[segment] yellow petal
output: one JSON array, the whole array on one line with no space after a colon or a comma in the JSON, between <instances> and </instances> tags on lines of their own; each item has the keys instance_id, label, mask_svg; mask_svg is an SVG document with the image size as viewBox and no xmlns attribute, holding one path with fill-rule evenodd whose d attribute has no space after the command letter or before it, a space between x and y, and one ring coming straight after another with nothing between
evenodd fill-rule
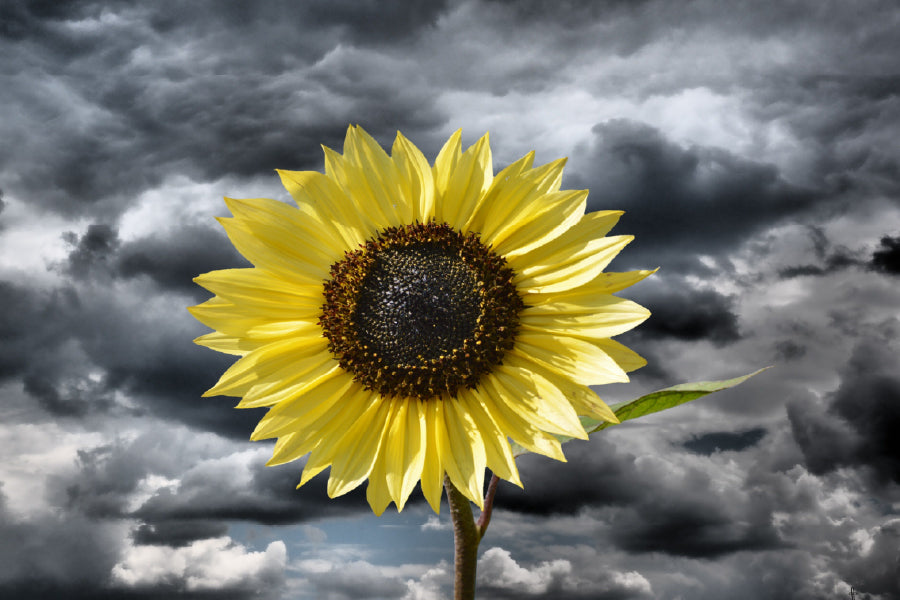
<instances>
[{"instance_id":1,"label":"yellow petal","mask_svg":"<svg viewBox=\"0 0 900 600\"><path fill-rule=\"evenodd\" d=\"M574 409L562 391L550 381L532 368L529 362L510 352L504 359L504 364L496 366L491 374L493 384L500 391L506 391L507 397L513 399L509 404L527 420L543 431L584 439L588 439Z\"/></svg>"},{"instance_id":2,"label":"yellow petal","mask_svg":"<svg viewBox=\"0 0 900 600\"><path fill-rule=\"evenodd\" d=\"M447 223L458 230L462 230L470 216L482 199L492 180L492 170L491 153L487 133L462 155L457 163L441 196L440 204L436 208L437 220Z\"/></svg>"},{"instance_id":3,"label":"yellow petal","mask_svg":"<svg viewBox=\"0 0 900 600\"><path fill-rule=\"evenodd\" d=\"M461 410L467 412L472 418L481 434L485 449L487 467L500 478L510 481L521 488L522 486L518 471L506 435L499 427L490 414L472 392L466 388L459 392L457 400Z\"/></svg>"},{"instance_id":4,"label":"yellow petal","mask_svg":"<svg viewBox=\"0 0 900 600\"><path fill-rule=\"evenodd\" d=\"M225 202L235 218L260 235L284 239L287 243L293 243L311 256L317 256L327 261L332 262L341 257L346 246L341 238L333 228L321 226L321 222L313 219L296 208L282 202L266 198L246 199L237 199L226 197Z\"/></svg>"},{"instance_id":5,"label":"yellow petal","mask_svg":"<svg viewBox=\"0 0 900 600\"><path fill-rule=\"evenodd\" d=\"M329 414L336 405L341 403L343 399L359 392L360 386L353 381L352 377L344 372L340 372L330 377L323 379L303 392L276 405L263 416L250 437L254 441L281 436L300 431L315 430L317 421L325 415Z\"/></svg>"},{"instance_id":6,"label":"yellow petal","mask_svg":"<svg viewBox=\"0 0 900 600\"><path fill-rule=\"evenodd\" d=\"M558 292L544 293L530 293L525 296L525 301L528 306L536 306L546 303L559 303L572 306L566 306L567 312L592 312L596 302L605 302L601 296L612 294L628 287L655 273L658 269L623 272L604 272L589 282L577 288Z\"/></svg>"},{"instance_id":7,"label":"yellow petal","mask_svg":"<svg viewBox=\"0 0 900 600\"><path fill-rule=\"evenodd\" d=\"M448 187L450 179L461 156L461 128L454 132L441 149L435 161L432 171L435 184L435 189L439 198L444 194Z\"/></svg>"},{"instance_id":8,"label":"yellow petal","mask_svg":"<svg viewBox=\"0 0 900 600\"><path fill-rule=\"evenodd\" d=\"M498 197L507 198L511 193L510 188L515 187L518 193L527 194L527 186L522 183L520 175L532 168L535 152L531 151L520 159L509 165L494 177L484 199L470 216L465 226L464 230L479 232L483 235L492 232L507 219L516 203L507 201L497 201Z\"/></svg>"},{"instance_id":9,"label":"yellow petal","mask_svg":"<svg viewBox=\"0 0 900 600\"><path fill-rule=\"evenodd\" d=\"M268 232L262 231L258 228L248 226L246 222L230 218L218 218L230 240L237 250L255 266L273 273L286 279L308 285L320 284L328 275L329 263L324 263L297 249L291 247L292 240L290 236L270 236Z\"/></svg>"},{"instance_id":10,"label":"yellow petal","mask_svg":"<svg viewBox=\"0 0 900 600\"><path fill-rule=\"evenodd\" d=\"M242 399L235 407L242 409L274 406L288 401L304 394L308 391L326 381L340 375L344 372L337 362L329 357L317 353L304 356L297 356L291 369L280 374L284 376L280 378L273 377L268 380L252 385L244 394Z\"/></svg>"},{"instance_id":11,"label":"yellow petal","mask_svg":"<svg viewBox=\"0 0 900 600\"><path fill-rule=\"evenodd\" d=\"M204 396L225 395L243 395L252 385L278 379L280 375L296 361L298 356L311 356L320 355L327 357L327 346L321 338L302 337L297 339L291 338L270 343L252 351L238 360L223 373L216 385L205 393Z\"/></svg>"},{"instance_id":12,"label":"yellow petal","mask_svg":"<svg viewBox=\"0 0 900 600\"><path fill-rule=\"evenodd\" d=\"M346 195L343 190L334 180L323 174L311 171L290 171L278 170L282 183L294 199L300 210L320 228L335 230L344 242L345 247L349 249L355 248L369 237L375 228L365 216L365 211L361 211Z\"/></svg>"},{"instance_id":13,"label":"yellow petal","mask_svg":"<svg viewBox=\"0 0 900 600\"><path fill-rule=\"evenodd\" d=\"M446 436L442 438L445 470L456 488L483 509L483 490L484 470L486 466L486 457L480 433L468 415L460 414L454 399L443 400L446 431Z\"/></svg>"},{"instance_id":14,"label":"yellow petal","mask_svg":"<svg viewBox=\"0 0 900 600\"><path fill-rule=\"evenodd\" d=\"M599 347L615 361L624 371L629 372L633 371L646 365L647 361L635 352L617 341L608 339L596 340L593 343Z\"/></svg>"},{"instance_id":15,"label":"yellow petal","mask_svg":"<svg viewBox=\"0 0 900 600\"><path fill-rule=\"evenodd\" d=\"M262 319L241 318L240 322L236 319L228 320L222 328L228 329L228 332L217 331L197 338L193 341L199 345L212 348L223 352L242 356L276 340L309 335L310 325L309 321L281 321L267 322ZM206 316L203 321L215 322L215 319L211 319ZM315 333L312 337L319 337Z\"/></svg>"},{"instance_id":16,"label":"yellow petal","mask_svg":"<svg viewBox=\"0 0 900 600\"><path fill-rule=\"evenodd\" d=\"M559 441L551 435L540 430L521 416L509 403L505 391L501 392L494 387L489 380L483 380L479 387L472 390L473 394L486 409L500 429L516 442L530 451L550 457L566 463Z\"/></svg>"},{"instance_id":17,"label":"yellow petal","mask_svg":"<svg viewBox=\"0 0 900 600\"><path fill-rule=\"evenodd\" d=\"M520 255L545 244L558 237L577 223L584 215L586 205L587 191L570 190L546 195L538 199L528 211L524 209L519 213L522 217L515 225L499 232L491 242L494 246L494 251L507 257Z\"/></svg>"},{"instance_id":18,"label":"yellow petal","mask_svg":"<svg viewBox=\"0 0 900 600\"><path fill-rule=\"evenodd\" d=\"M410 406L407 415L406 430L408 437L405 447L406 451L403 462L406 467L403 478L403 484L401 488L401 499L398 505L398 510L402 510L408 498L419 481L424 467L426 442L426 424L424 416L424 401L418 400L408 400Z\"/></svg>"},{"instance_id":19,"label":"yellow petal","mask_svg":"<svg viewBox=\"0 0 900 600\"><path fill-rule=\"evenodd\" d=\"M386 452L381 452L376 459L369 477L366 495L371 508L376 516L380 516L391 502L391 497L386 480L387 467L386 462Z\"/></svg>"},{"instance_id":20,"label":"yellow petal","mask_svg":"<svg viewBox=\"0 0 900 600\"><path fill-rule=\"evenodd\" d=\"M200 336L193 340L194 343L223 353L241 356L245 355L250 351L260 347L261 342L255 341L248 341L243 338L225 334L217 331Z\"/></svg>"},{"instance_id":21,"label":"yellow petal","mask_svg":"<svg viewBox=\"0 0 900 600\"><path fill-rule=\"evenodd\" d=\"M398 131L392 150L392 158L400 174L400 178L404 182L407 196L410 200L413 211L412 217L413 221L426 222L434 218L435 214L435 195L434 176L427 160L419 149Z\"/></svg>"},{"instance_id":22,"label":"yellow petal","mask_svg":"<svg viewBox=\"0 0 900 600\"><path fill-rule=\"evenodd\" d=\"M298 487L303 485L316 474L331 465L338 457L342 457L358 452L360 446L371 433L376 430L375 438L380 438L391 409L390 402L382 399L377 393L370 391L364 401L362 410L355 415L347 415L352 424L328 437L321 435L321 440L308 458ZM335 469L332 469L330 480L336 477Z\"/></svg>"},{"instance_id":23,"label":"yellow petal","mask_svg":"<svg viewBox=\"0 0 900 600\"><path fill-rule=\"evenodd\" d=\"M245 300L257 303L276 304L289 304L310 302L321 304L322 292L322 285L304 285L277 277L270 273L253 268L234 268L212 271L195 277L193 281L214 294L226 297L235 302Z\"/></svg>"},{"instance_id":24,"label":"yellow petal","mask_svg":"<svg viewBox=\"0 0 900 600\"><path fill-rule=\"evenodd\" d=\"M597 277L615 256L632 240L634 236L618 236L583 239L555 250L557 243L578 227L577 225L556 239L529 254L530 258L512 256L508 262L517 273L514 282L519 290L526 293L548 293L569 290L582 285Z\"/></svg>"},{"instance_id":25,"label":"yellow petal","mask_svg":"<svg viewBox=\"0 0 900 600\"><path fill-rule=\"evenodd\" d=\"M558 373L571 378L578 383L586 385L596 385L608 383L629 381L628 376L616 362L598 346L587 341L563 335L543 334L530 331L522 331L517 337L515 345L510 354L515 354L538 362Z\"/></svg>"},{"instance_id":26,"label":"yellow petal","mask_svg":"<svg viewBox=\"0 0 900 600\"><path fill-rule=\"evenodd\" d=\"M372 417L368 424L354 424L354 430L345 437L348 444L346 451L337 454L334 458L328 483L328 495L333 498L344 494L358 487L369 475L377 458L383 451L389 429L390 423L380 410L378 414ZM390 410L390 402L382 399L382 410Z\"/></svg>"},{"instance_id":27,"label":"yellow petal","mask_svg":"<svg viewBox=\"0 0 900 600\"><path fill-rule=\"evenodd\" d=\"M331 402L329 409L311 424L297 423L297 431L290 433L290 442L283 445L276 444L272 457L266 464L270 466L287 463L299 458L321 445L328 446L352 425L353 421L364 411L371 402L371 394L365 391L360 385L347 394L341 397L339 402Z\"/></svg>"},{"instance_id":28,"label":"yellow petal","mask_svg":"<svg viewBox=\"0 0 900 600\"><path fill-rule=\"evenodd\" d=\"M296 309L290 306L268 306L256 309L247 303L235 304L218 296L200 305L188 308L192 315L207 326L227 335L254 340L272 339L278 336L274 333L279 330L287 335L290 330L297 331L301 329L305 331L310 324L319 330L313 337L321 336L321 330L315 322L321 310L313 311L302 306Z\"/></svg>"},{"instance_id":29,"label":"yellow petal","mask_svg":"<svg viewBox=\"0 0 900 600\"><path fill-rule=\"evenodd\" d=\"M394 411L391 416L391 424L385 447L387 480L388 490L399 511L402 510L410 494L421 477L425 458L425 422L420 412L425 410L421 400L404 398L398 401Z\"/></svg>"},{"instance_id":30,"label":"yellow petal","mask_svg":"<svg viewBox=\"0 0 900 600\"><path fill-rule=\"evenodd\" d=\"M443 401L427 401L424 405L423 413L425 424L425 455L421 480L421 487L423 494L435 513L439 513L443 487L444 469L441 451L442 445L441 439L444 434L445 429L443 413Z\"/></svg>"},{"instance_id":31,"label":"yellow petal","mask_svg":"<svg viewBox=\"0 0 900 600\"><path fill-rule=\"evenodd\" d=\"M348 128L344 149L344 158L356 167L353 190L358 191L364 189L366 195L372 199L382 214L386 216L389 225L396 226L412 222L413 216L412 203L401 183L400 173L395 164L378 143L359 126L352 126Z\"/></svg>"},{"instance_id":32,"label":"yellow petal","mask_svg":"<svg viewBox=\"0 0 900 600\"><path fill-rule=\"evenodd\" d=\"M604 295L591 299L591 311L585 306L563 301L546 303L531 307L521 313L520 324L523 330L552 333L590 339L607 338L620 334L633 328L648 318L650 313L647 309L631 301L614 296Z\"/></svg>"},{"instance_id":33,"label":"yellow petal","mask_svg":"<svg viewBox=\"0 0 900 600\"><path fill-rule=\"evenodd\" d=\"M566 159L560 159L533 169L521 171L516 177L508 179L500 186L492 187L477 212L483 213L484 228L482 232L482 240L495 245L502 241L520 226L535 218L537 212L542 209L543 199L548 195L558 191ZM559 220L559 215L554 215L549 218L553 223Z\"/></svg>"},{"instance_id":34,"label":"yellow petal","mask_svg":"<svg viewBox=\"0 0 900 600\"><path fill-rule=\"evenodd\" d=\"M595 392L588 387L577 383L533 361L528 360L518 356L517 359L527 364L527 368L547 379L556 387L571 404L577 414L608 421L612 423L619 423L618 419L608 405L599 398Z\"/></svg>"}]
</instances>

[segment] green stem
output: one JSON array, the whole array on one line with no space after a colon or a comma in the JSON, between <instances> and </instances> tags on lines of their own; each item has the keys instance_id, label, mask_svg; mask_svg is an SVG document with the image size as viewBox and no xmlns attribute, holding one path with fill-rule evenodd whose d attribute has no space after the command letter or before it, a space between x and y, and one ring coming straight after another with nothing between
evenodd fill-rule
<instances>
[{"instance_id":1,"label":"green stem","mask_svg":"<svg viewBox=\"0 0 900 600\"><path fill-rule=\"evenodd\" d=\"M474 600L476 567L477 563L477 551L480 539L469 501L451 482L449 476L445 475L444 484L447 495L454 530L455 560L454 600Z\"/></svg>"},{"instance_id":2,"label":"green stem","mask_svg":"<svg viewBox=\"0 0 900 600\"><path fill-rule=\"evenodd\" d=\"M492 507L499 480L496 474L492 474L484 504L484 508L477 522L474 519L469 499L462 494L452 483L449 477L445 473L444 484L448 499L454 532L455 558L454 600L474 600L478 546L485 533L490 522Z\"/></svg>"}]
</instances>

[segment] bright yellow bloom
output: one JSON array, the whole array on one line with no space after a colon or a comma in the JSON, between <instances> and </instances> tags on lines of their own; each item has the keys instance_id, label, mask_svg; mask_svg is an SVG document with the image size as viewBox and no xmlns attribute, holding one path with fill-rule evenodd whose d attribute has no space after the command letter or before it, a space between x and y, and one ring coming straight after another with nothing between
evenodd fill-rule
<instances>
[{"instance_id":1,"label":"bright yellow bloom","mask_svg":"<svg viewBox=\"0 0 900 600\"><path fill-rule=\"evenodd\" d=\"M270 464L286 463L308 455L300 485L330 466L328 493L333 498L369 480L366 497L377 515L393 500L400 511L418 481L429 504L438 512L444 474L470 499L481 507L485 468L521 486L509 439L532 451L565 461L557 435L587 438L578 414L615 422L615 416L588 386L629 380L626 373L646 364L640 356L610 338L636 326L650 315L645 308L612 294L646 277L651 271L604 273L605 268L632 236L605 237L622 213L618 211L585 212L587 191L559 190L565 159L533 168L533 151L494 176L487 134L463 153L458 131L447 141L432 167L413 144L398 132L390 156L361 127L349 127L342 155L325 147L325 173L278 171L297 208L271 199L225 200L234 217L219 219L233 244L255 267L214 271L194 279L216 296L190 310L196 318L216 331L196 339L197 344L240 357L205 395L223 394L242 397L238 407L271 407L252 435L252 439L278 438Z\"/></svg>"}]
</instances>

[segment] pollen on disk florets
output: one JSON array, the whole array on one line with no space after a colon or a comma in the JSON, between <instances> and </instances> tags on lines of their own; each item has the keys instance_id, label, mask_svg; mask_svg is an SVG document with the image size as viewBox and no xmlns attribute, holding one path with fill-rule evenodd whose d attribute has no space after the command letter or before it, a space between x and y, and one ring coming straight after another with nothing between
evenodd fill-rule
<instances>
[{"instance_id":1,"label":"pollen on disk florets","mask_svg":"<svg viewBox=\"0 0 900 600\"><path fill-rule=\"evenodd\" d=\"M474 388L482 376L493 368L513 346L523 303L513 282L514 271L507 267L505 259L488 249L476 233L463 234L448 225L430 222L388 228L331 266L331 276L324 286L325 303L319 320L330 350L345 370L352 373L359 383L386 396L401 396L432 399L446 392L453 397L461 387Z\"/></svg>"}]
</instances>

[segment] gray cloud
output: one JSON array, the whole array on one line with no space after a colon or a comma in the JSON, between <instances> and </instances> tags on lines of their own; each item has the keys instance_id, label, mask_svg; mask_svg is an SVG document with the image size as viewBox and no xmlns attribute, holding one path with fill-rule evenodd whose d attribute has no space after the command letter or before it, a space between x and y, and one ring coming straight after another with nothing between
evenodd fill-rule
<instances>
[{"instance_id":1,"label":"gray cloud","mask_svg":"<svg viewBox=\"0 0 900 600\"><path fill-rule=\"evenodd\" d=\"M765 428L754 428L748 430L733 432L711 432L693 436L690 440L685 441L682 445L690 451L707 455L721 451L742 451L754 446L762 440L766 433Z\"/></svg>"},{"instance_id":2,"label":"gray cloud","mask_svg":"<svg viewBox=\"0 0 900 600\"><path fill-rule=\"evenodd\" d=\"M642 286L627 296L651 310L651 316L634 334L640 337L657 340L668 338L686 341L696 341L705 340L717 345L722 345L739 340L741 336L739 324L734 305L735 298L724 295L712 289L698 289L677 279L667 278L663 282L660 278L655 285Z\"/></svg>"},{"instance_id":3,"label":"gray cloud","mask_svg":"<svg viewBox=\"0 0 900 600\"><path fill-rule=\"evenodd\" d=\"M226 523L207 520L171 520L151 523L142 523L133 531L132 538L136 545L162 545L174 547L184 547L195 541L210 538L220 537L226 535L229 528Z\"/></svg>"},{"instance_id":4,"label":"gray cloud","mask_svg":"<svg viewBox=\"0 0 900 600\"><path fill-rule=\"evenodd\" d=\"M314 168L321 164L320 142L339 147L348 122L360 122L378 135L392 133L398 128L413 132L444 121L433 108L433 92L402 84L391 69L392 59L374 56L361 71L358 56L341 54L341 41L351 45L390 41L393 45L433 23L442 9L441 3L357 5L349 6L312 3L299 7L290 3L232 3L225 9L202 3L138 7L86 2L63 9L40 12L27 3L12 3L7 10L5 48L24 68L3 95L5 104L16 107L22 118L8 121L2 128L6 140L14 140L0 156L12 193L63 214L110 212L109 205L126 207L129 198L160 183L169 172L213 180L226 174L244 176L271 174L274 168ZM78 58L63 73L43 67L66 57ZM52 136L28 135L49 120L54 123ZM324 68L316 66L329 51L337 51ZM192 53L172 51L188 43ZM38 163L27 159L33 154L43 157ZM254 43L235 43L239 37ZM114 25L102 27L105 18Z\"/></svg>"},{"instance_id":5,"label":"gray cloud","mask_svg":"<svg viewBox=\"0 0 900 600\"><path fill-rule=\"evenodd\" d=\"M896 237L885 236L880 239L880 247L872 255L870 265L875 270L894 275L900 273L900 236Z\"/></svg>"},{"instance_id":6,"label":"gray cloud","mask_svg":"<svg viewBox=\"0 0 900 600\"><path fill-rule=\"evenodd\" d=\"M792 185L783 179L775 166L747 160L722 149L696 146L684 148L666 139L665 135L653 127L627 120L617 119L594 126L594 141L588 155L580 160L592 166L588 174L581 175L573 182L575 187L587 187L593 190L590 207L602 208L613 206L626 210L616 231L636 235L636 240L620 260L630 267L636 264L662 264L667 272L694 272L707 275L711 270L698 261L698 254L717 255L737 248L742 241L781 220L810 209L820 198L813 191Z\"/></svg>"},{"instance_id":7,"label":"gray cloud","mask_svg":"<svg viewBox=\"0 0 900 600\"><path fill-rule=\"evenodd\" d=\"M750 511L749 520L737 518L732 512L715 501L715 495L706 498L690 497L686 489L681 489L665 498L647 499L634 509L623 511L612 534L612 540L623 550L636 553L655 552L698 558L714 558L725 554L737 552L780 548L784 545L770 524L771 515L763 511ZM699 484L704 492L712 492L709 482L702 479L692 478L688 484Z\"/></svg>"},{"instance_id":8,"label":"gray cloud","mask_svg":"<svg viewBox=\"0 0 900 600\"><path fill-rule=\"evenodd\" d=\"M191 281L199 274L218 269L250 267L250 263L233 248L220 228L185 226L162 234L138 239L123 244L115 265L115 274L123 278L148 277L162 289L186 293L199 297L201 301L210 295Z\"/></svg>"},{"instance_id":9,"label":"gray cloud","mask_svg":"<svg viewBox=\"0 0 900 600\"><path fill-rule=\"evenodd\" d=\"M0 5L0 139L0 240L3 256L0 289L0 378L7 401L1 427L9 498L21 498L26 480L38 490L39 518L0 504L0 552L0 596L38 598L286 598L277 549L239 583L195 590L165 561L202 547L214 561L251 553L227 537L234 523L259 524L288 534L295 523L329 524L368 512L362 491L328 501L324 474L297 492L300 464L264 469L264 448L245 441L262 411L235 411L233 398L200 399L233 359L190 344L203 330L183 309L207 296L189 279L212 269L245 266L196 197L174 210L156 196L179 186L275 189L274 168L321 169L320 142L339 149L348 123L360 123L385 145L399 128L432 158L449 131L461 125L467 139L490 128L498 165L535 147L541 159L570 154L566 187L590 187L590 207L627 210L615 233L637 234L613 268L663 266L659 276L625 293L655 313L641 328L619 338L651 359L632 384L644 386L777 361L781 367L716 404L683 409L670 418L567 446L567 466L529 455L519 460L527 491L503 484L495 520L506 514L523 525L483 567L485 597L624 598L821 598L855 588L881 600L897 595L895 512L898 491L896 327L884 318L895 313L900 149L897 8L891 0L841 4L758 2L750 10L709 0L667 2L345 2L115 3L85 0L62 3L13 1ZM334 597L401 597L414 589L401 576L360 561L347 578L310 574L310 593ZM52 460L36 463L20 436L48 427L93 436L76 451L61 444ZM154 209L165 226L132 234L138 207ZM127 563L136 581L113 580L112 569ZM65 231L64 248L38 246ZM301 550L286 539L292 562ZM157 580L140 568L161 567ZM558 555L569 571L550 566Z\"/></svg>"},{"instance_id":10,"label":"gray cloud","mask_svg":"<svg viewBox=\"0 0 900 600\"><path fill-rule=\"evenodd\" d=\"M501 482L497 498L503 509L531 514L574 513L587 505L606 504L622 504L636 500L641 496L643 482L634 477L634 456L619 451L600 435L588 443L576 442L569 443L566 448L567 459L576 464L578 468L559 468L552 460L528 453L517 460L525 487L525 491L507 482Z\"/></svg>"},{"instance_id":11,"label":"gray cloud","mask_svg":"<svg viewBox=\"0 0 900 600\"><path fill-rule=\"evenodd\" d=\"M28 519L18 519L7 509L5 496L0 488L0 539L5 540L0 546L0 592L6 597L53 598L64 592L75 598L88 598L102 586L117 557L122 542L114 525L100 524L76 514L43 515Z\"/></svg>"},{"instance_id":12,"label":"gray cloud","mask_svg":"<svg viewBox=\"0 0 900 600\"><path fill-rule=\"evenodd\" d=\"M844 371L841 384L831 396L829 405L825 411L794 401L787 409L796 440L803 452L809 468L815 473L827 473L843 465L868 467L878 482L900 484L900 445L893 433L900 424L900 379L896 378L897 361L893 341L860 342Z\"/></svg>"}]
</instances>

